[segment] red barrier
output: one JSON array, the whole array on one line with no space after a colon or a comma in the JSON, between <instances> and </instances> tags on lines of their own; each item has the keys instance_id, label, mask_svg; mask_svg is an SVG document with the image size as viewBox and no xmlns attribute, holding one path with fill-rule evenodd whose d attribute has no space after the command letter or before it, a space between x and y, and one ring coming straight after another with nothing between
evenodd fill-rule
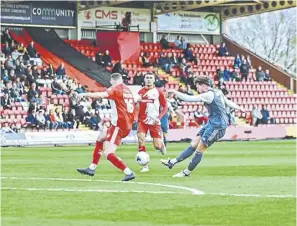
<instances>
[{"instance_id":1,"label":"red barrier","mask_svg":"<svg viewBox=\"0 0 297 226\"><path fill-rule=\"evenodd\" d=\"M34 44L37 51L41 54L41 58L44 63L47 64L52 64L54 68L58 68L62 61L63 62L64 62L67 74L71 77L69 78L75 79L80 83L87 86L92 91L98 91L106 89L103 87L98 83L94 80L93 80L69 64L61 58L58 57L40 45L36 42ZM25 46L29 45L29 44L32 40L31 36L27 33L24 29L22 35L18 36L14 32L10 32L11 35L13 39L19 43L24 43Z\"/></svg>"},{"instance_id":2,"label":"red barrier","mask_svg":"<svg viewBox=\"0 0 297 226\"><path fill-rule=\"evenodd\" d=\"M113 60L133 61L137 61L140 53L140 34L137 32L97 32L97 45L102 51L109 50Z\"/></svg>"}]
</instances>

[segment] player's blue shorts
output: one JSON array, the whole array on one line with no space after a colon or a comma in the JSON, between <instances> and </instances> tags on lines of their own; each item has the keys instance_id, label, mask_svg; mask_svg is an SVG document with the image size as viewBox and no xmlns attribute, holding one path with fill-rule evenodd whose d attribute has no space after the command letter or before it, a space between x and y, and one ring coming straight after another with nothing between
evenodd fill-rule
<instances>
[{"instance_id":1,"label":"player's blue shorts","mask_svg":"<svg viewBox=\"0 0 297 226\"><path fill-rule=\"evenodd\" d=\"M198 132L198 136L200 136L203 143L205 145L208 147L209 147L214 143L220 139L225 135L226 131L226 129L215 129L211 124L207 124Z\"/></svg>"},{"instance_id":2,"label":"player's blue shorts","mask_svg":"<svg viewBox=\"0 0 297 226\"><path fill-rule=\"evenodd\" d=\"M169 127L169 123L168 114L165 114L160 121L161 123L161 128L163 133L168 133Z\"/></svg>"}]
</instances>

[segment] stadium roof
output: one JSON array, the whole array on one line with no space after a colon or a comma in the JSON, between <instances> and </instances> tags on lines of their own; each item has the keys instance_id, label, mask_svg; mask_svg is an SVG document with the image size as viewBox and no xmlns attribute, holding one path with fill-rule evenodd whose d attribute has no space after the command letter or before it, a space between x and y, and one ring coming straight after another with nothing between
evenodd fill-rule
<instances>
[{"instance_id":1,"label":"stadium roof","mask_svg":"<svg viewBox=\"0 0 297 226\"><path fill-rule=\"evenodd\" d=\"M251 0L247 1L237 0L216 0L180 1L119 1L80 1L78 5L83 6L79 9L93 8L103 6L114 6L136 8L148 8L153 9L154 15L183 10L196 11L221 12L222 20L225 20L231 18L240 17L267 12L296 7L296 1L292 0L277 1L265 0Z\"/></svg>"}]
</instances>

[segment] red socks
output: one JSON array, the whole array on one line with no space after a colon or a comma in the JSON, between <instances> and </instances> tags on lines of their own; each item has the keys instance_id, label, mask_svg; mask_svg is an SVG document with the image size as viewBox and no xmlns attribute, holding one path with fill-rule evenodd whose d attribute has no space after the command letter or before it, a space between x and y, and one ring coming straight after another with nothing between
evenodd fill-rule
<instances>
[{"instance_id":1,"label":"red socks","mask_svg":"<svg viewBox=\"0 0 297 226\"><path fill-rule=\"evenodd\" d=\"M107 158L112 164L123 171L127 168L127 167L123 161L118 158L115 154L112 153L108 155Z\"/></svg>"},{"instance_id":2,"label":"red socks","mask_svg":"<svg viewBox=\"0 0 297 226\"><path fill-rule=\"evenodd\" d=\"M93 159L92 163L97 165L101 157L103 148L103 142L96 141L96 145L93 153Z\"/></svg>"},{"instance_id":3,"label":"red socks","mask_svg":"<svg viewBox=\"0 0 297 226\"><path fill-rule=\"evenodd\" d=\"M139 152L146 152L146 146L139 146Z\"/></svg>"}]
</instances>

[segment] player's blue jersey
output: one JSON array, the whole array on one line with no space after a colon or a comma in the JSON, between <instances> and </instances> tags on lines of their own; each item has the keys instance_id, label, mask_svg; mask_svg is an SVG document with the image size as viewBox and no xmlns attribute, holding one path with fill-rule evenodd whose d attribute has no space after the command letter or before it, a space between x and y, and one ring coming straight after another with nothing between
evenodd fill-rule
<instances>
[{"instance_id":1,"label":"player's blue jersey","mask_svg":"<svg viewBox=\"0 0 297 226\"><path fill-rule=\"evenodd\" d=\"M208 123L216 129L223 129L227 128L228 124L228 114L227 112L222 94L215 92L215 90L211 89L208 91L214 93L214 98L212 102L210 103L204 103L204 104L207 109L209 113L209 117L208 115L209 120Z\"/></svg>"}]
</instances>

